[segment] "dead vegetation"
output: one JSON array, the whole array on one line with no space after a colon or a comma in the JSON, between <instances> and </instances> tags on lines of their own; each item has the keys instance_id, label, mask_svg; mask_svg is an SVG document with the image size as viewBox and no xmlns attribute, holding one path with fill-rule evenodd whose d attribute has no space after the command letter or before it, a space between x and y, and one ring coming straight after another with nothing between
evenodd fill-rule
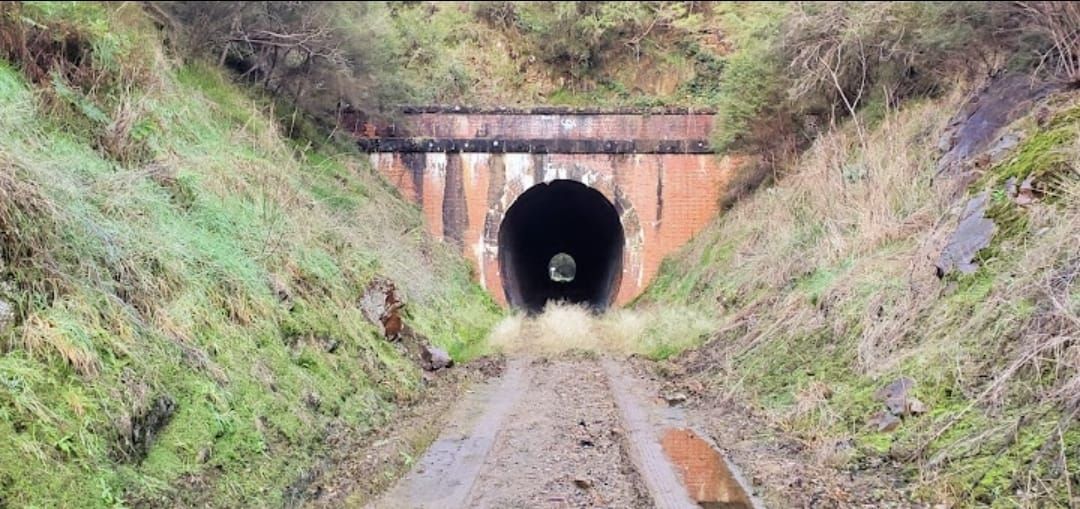
<instances>
[{"instance_id":1,"label":"dead vegetation","mask_svg":"<svg viewBox=\"0 0 1080 509\"><path fill-rule=\"evenodd\" d=\"M715 324L696 310L676 305L668 309L651 309L648 313L630 309L616 309L598 315L579 305L562 302L549 302L540 314L528 317L520 313L511 314L495 325L488 337L491 348L505 352L552 354L570 351L580 351L621 355L642 355L654 358L664 358L689 346L698 345Z\"/></svg>"},{"instance_id":2,"label":"dead vegetation","mask_svg":"<svg viewBox=\"0 0 1080 509\"><path fill-rule=\"evenodd\" d=\"M1015 6L1029 20L1035 29L1051 42L1052 46L1041 53L1039 67L1061 76L1075 85L1080 82L1080 6L1073 2L1049 1L1038 1L1036 2L1014 2Z\"/></svg>"},{"instance_id":3,"label":"dead vegetation","mask_svg":"<svg viewBox=\"0 0 1080 509\"><path fill-rule=\"evenodd\" d=\"M415 400L421 386L419 370L379 337L355 303L375 274L394 279L410 301L408 323L461 360L474 356L498 309L470 280L465 263L424 235L416 209L397 198L351 150L313 140L287 139L266 98L240 89L212 65L168 56L137 3L0 3L0 308L0 442L0 506L68 506L281 505L285 489L327 452L329 431L360 436L387 422L397 406Z\"/></svg>"},{"instance_id":4,"label":"dead vegetation","mask_svg":"<svg viewBox=\"0 0 1080 509\"><path fill-rule=\"evenodd\" d=\"M701 305L718 316L718 326L706 348L683 355L681 362L731 398L747 398L763 407L774 423L797 434L813 446L827 449L838 440L853 439L857 449L843 462L850 467L869 457L908 462L919 469L909 480L919 498L965 506L984 504L997 499L1024 506L1043 500L1068 501L1075 491L1077 431L1078 324L1075 247L1080 237L1076 192L1080 189L1075 94L1051 98L1049 121L1027 117L1004 131L1022 137L1013 153L983 167L984 177L972 192L988 191L999 228L988 248L977 253L978 270L969 275L935 277L933 262L947 242L967 195L963 181L933 178L939 153L931 147L965 97L955 92L946 98L892 111L871 130L850 124L822 135L799 160L798 171L733 208L709 233L691 245L642 300L651 307L673 302ZM914 394L930 408L926 415L905 416L880 432L871 418L877 407L872 393L901 375L915 380ZM1022 202L1005 192L1004 175L1033 176L1061 191Z\"/></svg>"}]
</instances>

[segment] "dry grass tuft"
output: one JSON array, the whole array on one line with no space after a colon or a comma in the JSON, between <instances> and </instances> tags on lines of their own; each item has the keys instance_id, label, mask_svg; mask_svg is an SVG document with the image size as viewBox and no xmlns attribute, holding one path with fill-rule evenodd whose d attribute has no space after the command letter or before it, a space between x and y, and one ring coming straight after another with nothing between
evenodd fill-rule
<instances>
[{"instance_id":1,"label":"dry grass tuft","mask_svg":"<svg viewBox=\"0 0 1080 509\"><path fill-rule=\"evenodd\" d=\"M488 338L491 347L508 352L556 353L574 350L581 350L618 355L640 354L653 358L665 358L678 351L701 343L714 327L714 322L706 318L699 312L680 306L644 310L616 309L597 315L578 305L551 301L542 313L533 317L527 317L519 313L508 316L494 327Z\"/></svg>"},{"instance_id":2,"label":"dry grass tuft","mask_svg":"<svg viewBox=\"0 0 1080 509\"><path fill-rule=\"evenodd\" d=\"M1076 470L1076 413L1080 407L1080 301L1078 297L1080 228L1080 131L1077 96L1070 92L1045 101L1051 120L1021 119L1007 129L1021 138L1015 150L996 163L988 163L972 191L962 181L936 178L937 140L965 98L957 94L888 112L874 127L847 125L822 135L801 158L794 173L737 205L675 259L642 300L649 307L666 311L677 303L716 317L714 341L688 359L687 370L715 375L725 386L738 387L738 396L762 405L771 420L829 451L829 444L854 438L861 455L889 454L920 465L923 476L912 484L934 492L932 500L982 504L1001 496L1018 505L1044 496L1061 500L1068 487L1067 477L1038 474L1026 480L1013 467ZM988 213L999 227L989 247L978 254L976 273L937 278L933 267L970 192L989 192L995 208ZM872 395L881 385L902 375L917 380L917 397L932 409L925 415L909 418L892 434L878 433L865 422L881 405ZM1029 176L1051 191L1024 205L1009 197L1002 184L1009 175L1020 181ZM678 333L671 327L661 329L669 338Z\"/></svg>"},{"instance_id":3,"label":"dry grass tuft","mask_svg":"<svg viewBox=\"0 0 1080 509\"><path fill-rule=\"evenodd\" d=\"M638 344L647 330L650 324L648 316L636 310L624 309L616 309L608 312L597 319L594 325L600 335L609 345L622 345L625 349L630 345Z\"/></svg>"},{"instance_id":4,"label":"dry grass tuft","mask_svg":"<svg viewBox=\"0 0 1080 509\"><path fill-rule=\"evenodd\" d=\"M494 326L488 336L488 341L494 348L511 350L522 343L526 318L522 313L513 313L506 316Z\"/></svg>"},{"instance_id":5,"label":"dry grass tuft","mask_svg":"<svg viewBox=\"0 0 1080 509\"><path fill-rule=\"evenodd\" d=\"M509 352L553 354L573 350L583 350L596 351L601 349L601 337L595 329L596 317L583 307L571 304L554 302L548 304L542 313L533 317L525 317L520 314L510 315L498 324L488 337L492 347Z\"/></svg>"},{"instance_id":6,"label":"dry grass tuft","mask_svg":"<svg viewBox=\"0 0 1080 509\"><path fill-rule=\"evenodd\" d=\"M62 293L66 285L65 279L59 272L52 247L59 242L56 223L62 214L55 203L45 196L12 155L0 147L0 261L7 278L16 271L26 271L35 277L20 281L24 289L42 294L51 299Z\"/></svg>"},{"instance_id":7,"label":"dry grass tuft","mask_svg":"<svg viewBox=\"0 0 1080 509\"><path fill-rule=\"evenodd\" d=\"M21 341L22 347L34 355L46 357L55 355L81 375L86 376L93 376L99 373L101 365L100 360L88 338L75 334L70 330L66 330L45 318L39 315L31 315L23 326Z\"/></svg>"},{"instance_id":8,"label":"dry grass tuft","mask_svg":"<svg viewBox=\"0 0 1080 509\"><path fill-rule=\"evenodd\" d=\"M508 352L553 354L573 350L595 350L599 344L598 337L593 329L594 317L585 309L576 305L561 303L549 303L541 314L533 317L527 317L519 313L510 315L497 324L489 335L489 342L493 348Z\"/></svg>"}]
</instances>

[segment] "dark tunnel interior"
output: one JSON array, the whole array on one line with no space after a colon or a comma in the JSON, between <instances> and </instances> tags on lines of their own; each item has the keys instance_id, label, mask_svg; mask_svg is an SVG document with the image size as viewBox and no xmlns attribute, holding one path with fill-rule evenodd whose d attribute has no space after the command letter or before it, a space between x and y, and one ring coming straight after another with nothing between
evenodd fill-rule
<instances>
[{"instance_id":1,"label":"dark tunnel interior","mask_svg":"<svg viewBox=\"0 0 1080 509\"><path fill-rule=\"evenodd\" d=\"M499 231L499 267L505 294L511 306L533 313L541 311L549 300L560 300L583 304L600 312L610 305L617 293L621 278L624 243L623 231L616 208L603 194L576 181L555 180L534 186L521 195L506 212ZM549 265L558 253L569 254L575 264L573 279L566 282L552 273Z\"/></svg>"}]
</instances>

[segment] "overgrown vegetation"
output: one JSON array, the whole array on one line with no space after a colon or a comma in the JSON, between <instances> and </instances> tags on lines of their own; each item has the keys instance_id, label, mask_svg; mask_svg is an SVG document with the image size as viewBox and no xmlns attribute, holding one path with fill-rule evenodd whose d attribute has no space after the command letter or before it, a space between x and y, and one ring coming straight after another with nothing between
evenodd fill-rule
<instances>
[{"instance_id":1,"label":"overgrown vegetation","mask_svg":"<svg viewBox=\"0 0 1080 509\"><path fill-rule=\"evenodd\" d=\"M135 4L49 3L0 4L0 298L6 306L0 325L0 505L16 507L280 505L325 449L328 438L363 433L386 422L396 406L415 400L422 384L416 366L379 337L355 304L375 273L393 278L405 292L409 324L458 356L472 352L498 314L494 305L472 281L463 261L423 235L419 213L394 196L362 160L345 148L284 138L266 99L240 91L215 67L162 51L158 33Z\"/></svg>"},{"instance_id":2,"label":"overgrown vegetation","mask_svg":"<svg viewBox=\"0 0 1080 509\"><path fill-rule=\"evenodd\" d=\"M990 247L979 253L976 273L938 279L932 266L956 224L957 182L936 177L937 140L964 96L956 91L936 100L924 100L884 115L869 129L868 112L819 138L797 162L798 171L736 206L666 266L636 307L643 313L664 312L670 305L689 306L718 321L692 368L731 396L752 401L775 424L796 434L828 458L831 444L853 439L856 452L838 460L841 468L856 468L870 458L901 462L919 500L963 506L1068 506L1078 492L1080 361L1076 354L1080 320L1077 246L1080 222L1080 125L1075 94L1065 94L1042 107L1051 112L1046 120L1028 116L1009 130L1023 135L1012 155L993 165L970 193L990 191L994 205L989 209L999 227ZM908 416L895 432L880 432L869 420L881 406L874 393L902 375L915 380L914 394L930 408L926 415ZM1028 204L1005 191L1009 177L1022 180L1033 176L1036 199Z\"/></svg>"},{"instance_id":3,"label":"overgrown vegetation","mask_svg":"<svg viewBox=\"0 0 1080 509\"><path fill-rule=\"evenodd\" d=\"M794 145L801 147L837 119L866 108L869 123L906 100L938 95L958 79L1008 69L1057 74L1075 80L1077 7L1065 2L726 3L722 2L483 2L395 2L294 4L275 2L250 2L234 5L199 2L166 2L161 12L203 49L252 81L291 96L310 111L329 117L345 105L373 112L404 102L442 102L496 106L552 104L579 106L642 106L679 105L717 109L720 121L715 140L721 149L778 153Z\"/></svg>"},{"instance_id":4,"label":"overgrown vegetation","mask_svg":"<svg viewBox=\"0 0 1080 509\"><path fill-rule=\"evenodd\" d=\"M376 273L392 278L405 290L408 323L459 358L478 354L499 313L457 257L424 236L419 213L398 199L350 150L307 121L330 122L348 108L381 114L404 102L488 105L691 106L717 110L716 147L760 160L737 177L741 191L782 173L782 181L734 208L665 268L638 307L593 321L577 309L555 306L538 320L542 350L593 347L667 358L704 343L699 374L762 406L770 419L815 446L852 438L858 449L845 463L884 457L914 466L905 473L923 499L967 505L1068 505L1080 490L1078 287L1080 108L1073 95L1014 125L1024 136L1008 158L986 167L971 192L934 180L937 139L968 85L996 72L1020 72L1077 86L1079 8L1068 2L883 3L509 2L242 3L174 2L144 7L135 3L7 2L0 4L0 436L0 506L281 505L333 437L363 433L390 420L395 406L415 400L422 384L414 366L378 337L356 308L356 299ZM956 195L987 190L999 232L978 257L976 273L937 279L931 267L953 225ZM876 389L902 375L917 380L916 394L931 410L887 434L867 426ZM531 333L511 316L491 336L497 346ZM1033 179L1030 204L1008 189ZM221 67L260 91L247 93L234 86Z\"/></svg>"},{"instance_id":5,"label":"overgrown vegetation","mask_svg":"<svg viewBox=\"0 0 1080 509\"><path fill-rule=\"evenodd\" d=\"M633 310L621 309L612 310L598 316L581 306L559 302L549 302L541 314L529 318L518 312L507 316L493 327L488 339L490 347L504 352L557 353L573 350L612 354L639 354L655 359L663 359L697 345L715 329L715 321L701 310L686 306L673 306L643 314Z\"/></svg>"}]
</instances>

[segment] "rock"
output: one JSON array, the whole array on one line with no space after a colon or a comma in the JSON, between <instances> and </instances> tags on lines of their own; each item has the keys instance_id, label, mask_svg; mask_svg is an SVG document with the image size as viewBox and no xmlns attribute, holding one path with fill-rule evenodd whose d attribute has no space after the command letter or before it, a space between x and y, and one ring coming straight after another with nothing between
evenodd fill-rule
<instances>
[{"instance_id":1,"label":"rock","mask_svg":"<svg viewBox=\"0 0 1080 509\"><path fill-rule=\"evenodd\" d=\"M906 412L908 396L910 389L914 387L915 381L908 377L900 377L874 393L875 398L884 402L892 414L901 415Z\"/></svg>"},{"instance_id":2,"label":"rock","mask_svg":"<svg viewBox=\"0 0 1080 509\"><path fill-rule=\"evenodd\" d=\"M874 397L881 401L887 401L891 398L907 398L907 391L915 387L915 380L902 376L893 380L886 386L879 389L874 393Z\"/></svg>"},{"instance_id":3,"label":"rock","mask_svg":"<svg viewBox=\"0 0 1080 509\"><path fill-rule=\"evenodd\" d=\"M919 400L915 398L909 398L907 406L907 411L909 414L916 415L923 414L928 411L928 407L924 403Z\"/></svg>"},{"instance_id":4,"label":"rock","mask_svg":"<svg viewBox=\"0 0 1080 509\"><path fill-rule=\"evenodd\" d=\"M671 406L675 406L680 405L684 403L688 400L688 396L684 393L680 392L675 392L663 396L664 400Z\"/></svg>"},{"instance_id":5,"label":"rock","mask_svg":"<svg viewBox=\"0 0 1080 509\"><path fill-rule=\"evenodd\" d=\"M126 369L121 376L121 383L126 388L122 397L127 407L121 411L114 423L117 434L117 451L120 458L132 462L142 461L159 431L167 425L176 411L176 401L166 393L152 397L150 393L152 389L145 382L138 380L130 369Z\"/></svg>"},{"instance_id":6,"label":"rock","mask_svg":"<svg viewBox=\"0 0 1080 509\"><path fill-rule=\"evenodd\" d=\"M378 328L386 339L393 341L399 339L403 326L400 311L405 305L404 301L397 295L395 286L391 280L376 276L368 285L359 300L358 305L366 319Z\"/></svg>"},{"instance_id":7,"label":"rock","mask_svg":"<svg viewBox=\"0 0 1080 509\"><path fill-rule=\"evenodd\" d=\"M867 424L876 428L878 432L890 432L896 430L902 421L897 416L887 411L879 411L872 416L867 422Z\"/></svg>"},{"instance_id":8,"label":"rock","mask_svg":"<svg viewBox=\"0 0 1080 509\"><path fill-rule=\"evenodd\" d=\"M917 415L926 413L929 409L926 404L913 397L910 393L915 385L915 380L903 376L894 380L888 385L874 393L874 397L884 402L888 413L894 417L902 417L908 415Z\"/></svg>"},{"instance_id":9,"label":"rock","mask_svg":"<svg viewBox=\"0 0 1080 509\"><path fill-rule=\"evenodd\" d=\"M895 415L905 415L907 408L907 400L905 396L894 396L896 397L891 397L885 400L885 405L889 412Z\"/></svg>"},{"instance_id":10,"label":"rock","mask_svg":"<svg viewBox=\"0 0 1080 509\"><path fill-rule=\"evenodd\" d=\"M452 359L446 351L440 348L429 345L424 345L421 351L422 366L425 370L432 371L436 371L440 369L452 367L453 363Z\"/></svg>"},{"instance_id":11,"label":"rock","mask_svg":"<svg viewBox=\"0 0 1080 509\"><path fill-rule=\"evenodd\" d=\"M1018 193L1018 190L1016 184L1016 177L1011 177L1006 180L1005 184L1006 188L1006 193L1010 198L1015 199Z\"/></svg>"},{"instance_id":12,"label":"rock","mask_svg":"<svg viewBox=\"0 0 1080 509\"><path fill-rule=\"evenodd\" d=\"M999 138L999 133L1013 121L1031 110L1033 103L1059 88L1061 84L1046 82L1033 85L1028 76L1018 73L1002 74L994 79L982 90L968 101L951 121L937 147L944 153L938 163L938 174L956 174L964 170L966 163L985 150L996 140L1001 144L1005 137ZM996 147L999 153L1006 151L1003 147ZM991 161L994 155L991 147Z\"/></svg>"},{"instance_id":13,"label":"rock","mask_svg":"<svg viewBox=\"0 0 1080 509\"><path fill-rule=\"evenodd\" d=\"M997 226L992 221L984 216L988 199L988 193L984 192L970 199L962 213L957 227L939 257L936 267L936 275L941 278L957 269L962 273L969 274L975 272L979 266L971 261L979 251L989 245Z\"/></svg>"},{"instance_id":14,"label":"rock","mask_svg":"<svg viewBox=\"0 0 1080 509\"><path fill-rule=\"evenodd\" d=\"M1020 184L1019 188L1013 198L1014 203L1021 206L1026 206L1034 203L1037 199L1034 193L1033 182L1033 176L1029 176Z\"/></svg>"},{"instance_id":15,"label":"rock","mask_svg":"<svg viewBox=\"0 0 1080 509\"><path fill-rule=\"evenodd\" d=\"M0 298L0 331L5 330L15 322L15 313L14 306L6 300Z\"/></svg>"},{"instance_id":16,"label":"rock","mask_svg":"<svg viewBox=\"0 0 1080 509\"><path fill-rule=\"evenodd\" d=\"M574 484L579 488L585 490L592 488L592 481L584 477L579 476L573 480Z\"/></svg>"},{"instance_id":17,"label":"rock","mask_svg":"<svg viewBox=\"0 0 1080 509\"><path fill-rule=\"evenodd\" d=\"M198 453L196 459L199 464L206 463L210 459L211 455L211 449L208 447L202 447Z\"/></svg>"},{"instance_id":18,"label":"rock","mask_svg":"<svg viewBox=\"0 0 1080 509\"><path fill-rule=\"evenodd\" d=\"M1003 160L1019 144L1020 138L1018 134L1014 133L1006 133L999 138L987 151L990 164L995 164Z\"/></svg>"}]
</instances>

